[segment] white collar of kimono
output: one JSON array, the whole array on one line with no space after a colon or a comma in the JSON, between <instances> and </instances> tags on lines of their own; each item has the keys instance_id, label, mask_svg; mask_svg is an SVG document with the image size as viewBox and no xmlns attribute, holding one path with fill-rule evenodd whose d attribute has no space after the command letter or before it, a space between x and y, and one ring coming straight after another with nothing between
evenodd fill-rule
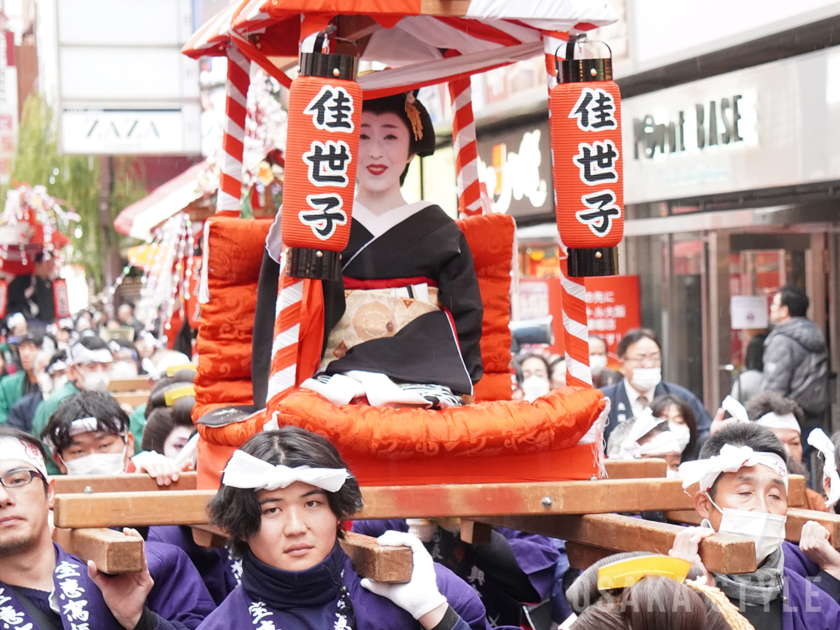
<instances>
[{"instance_id":1,"label":"white collar of kimono","mask_svg":"<svg viewBox=\"0 0 840 630\"><path fill-rule=\"evenodd\" d=\"M704 492L710 488L721 474L738 471L743 467L751 467L759 464L768 467L782 478L787 490L788 484L788 476L787 467L783 459L776 454L765 452L756 452L751 448L747 446L736 447L730 444L725 444L722 448L720 454L707 459L686 462L680 465L679 470L680 477L683 481L683 488L687 488L696 483L700 482L700 491Z\"/></svg>"},{"instance_id":2,"label":"white collar of kimono","mask_svg":"<svg viewBox=\"0 0 840 630\"><path fill-rule=\"evenodd\" d=\"M41 473L46 479L47 473L45 463L43 458L37 447L13 436L2 436L0 439L0 461L15 460L20 460L26 462L31 465Z\"/></svg>"},{"instance_id":3,"label":"white collar of kimono","mask_svg":"<svg viewBox=\"0 0 840 630\"><path fill-rule=\"evenodd\" d=\"M757 424L758 424L769 429L786 429L795 431L801 435L801 428L794 414L791 413L780 415L770 412L758 419Z\"/></svg>"},{"instance_id":4,"label":"white collar of kimono","mask_svg":"<svg viewBox=\"0 0 840 630\"><path fill-rule=\"evenodd\" d=\"M237 488L274 490L287 487L293 483L299 481L322 489L328 492L337 492L351 475L346 469L314 468L305 465L292 468L282 465L274 465L252 456L240 450L236 450L223 471L222 483L227 486Z\"/></svg>"},{"instance_id":5,"label":"white collar of kimono","mask_svg":"<svg viewBox=\"0 0 840 630\"><path fill-rule=\"evenodd\" d=\"M808 444L812 446L819 451L824 456L823 475L823 486L829 479L831 488L826 503L829 508L834 507L840 499L840 476L838 473L836 459L836 450L834 444L822 429L817 428L810 433L807 439Z\"/></svg>"},{"instance_id":6,"label":"white collar of kimono","mask_svg":"<svg viewBox=\"0 0 840 630\"><path fill-rule=\"evenodd\" d=\"M374 238L378 238L389 230L408 218L433 204L426 201L420 201L402 206L378 215L372 212L356 200L353 206L353 218L357 220L362 226L372 234Z\"/></svg>"}]
</instances>

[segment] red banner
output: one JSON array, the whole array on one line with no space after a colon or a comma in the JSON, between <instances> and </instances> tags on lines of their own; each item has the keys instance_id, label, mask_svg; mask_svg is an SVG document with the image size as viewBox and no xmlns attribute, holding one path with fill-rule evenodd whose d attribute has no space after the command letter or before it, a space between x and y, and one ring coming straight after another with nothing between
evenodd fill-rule
<instances>
[{"instance_id":1,"label":"red banner","mask_svg":"<svg viewBox=\"0 0 840 630\"><path fill-rule=\"evenodd\" d=\"M67 318L71 316L71 312L69 304L69 295L66 280L62 279L53 281L53 288L55 309L54 316L57 319Z\"/></svg>"},{"instance_id":2,"label":"red banner","mask_svg":"<svg viewBox=\"0 0 840 630\"><path fill-rule=\"evenodd\" d=\"M588 323L589 333L602 337L606 341L610 355L616 356L617 346L627 332L641 326L639 276L626 276L589 277L585 280Z\"/></svg>"},{"instance_id":3,"label":"red banner","mask_svg":"<svg viewBox=\"0 0 840 630\"><path fill-rule=\"evenodd\" d=\"M4 280L0 280L0 319L6 317L8 296L8 283Z\"/></svg>"},{"instance_id":4,"label":"red banner","mask_svg":"<svg viewBox=\"0 0 840 630\"><path fill-rule=\"evenodd\" d=\"M560 84L552 89L550 98L552 150L557 222L562 241L569 249L590 249L617 246L623 236L623 171L619 87L612 81L593 82Z\"/></svg>"},{"instance_id":5,"label":"red banner","mask_svg":"<svg viewBox=\"0 0 840 630\"><path fill-rule=\"evenodd\" d=\"M339 251L344 250L349 238L356 174L363 95L360 86L353 81L303 76L293 82L289 99L288 133L282 223L283 242L290 247Z\"/></svg>"}]
</instances>

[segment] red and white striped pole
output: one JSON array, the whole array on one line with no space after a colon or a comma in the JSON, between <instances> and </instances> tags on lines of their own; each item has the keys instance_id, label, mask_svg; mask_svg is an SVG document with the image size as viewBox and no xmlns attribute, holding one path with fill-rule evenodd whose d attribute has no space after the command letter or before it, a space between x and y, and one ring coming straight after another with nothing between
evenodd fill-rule
<instances>
[{"instance_id":1,"label":"red and white striped pole","mask_svg":"<svg viewBox=\"0 0 840 630\"><path fill-rule=\"evenodd\" d=\"M299 342L304 279L285 276L285 251L281 263L281 273L278 299L276 306L276 314L270 374L267 395L267 408L274 409L278 399L285 398L296 385L297 373L297 362Z\"/></svg>"},{"instance_id":2,"label":"red and white striped pole","mask_svg":"<svg viewBox=\"0 0 840 630\"><path fill-rule=\"evenodd\" d=\"M247 96L250 82L250 61L236 48L230 47L227 51L228 62L226 86L226 120L222 144L224 153L221 169L220 184L217 200L217 215L238 217L240 213L242 178Z\"/></svg>"},{"instance_id":3,"label":"red and white striped pole","mask_svg":"<svg viewBox=\"0 0 840 630\"><path fill-rule=\"evenodd\" d=\"M470 76L449 82L449 91L454 113L453 122L453 146L456 158L456 171L459 200L459 213L463 216L482 215L481 195L478 168L478 162L476 132L472 104Z\"/></svg>"},{"instance_id":4,"label":"red and white striped pole","mask_svg":"<svg viewBox=\"0 0 840 630\"><path fill-rule=\"evenodd\" d=\"M583 278L576 278L568 276L566 249L561 240L559 245L561 250L560 263L562 310L564 334L564 345L566 360L566 385L574 387L592 387L592 376L589 362L588 329L588 320L586 308L586 292ZM549 92L557 83L555 56L558 47L565 49L566 41L552 35L544 35L543 39ZM552 165L555 158L552 151Z\"/></svg>"}]
</instances>

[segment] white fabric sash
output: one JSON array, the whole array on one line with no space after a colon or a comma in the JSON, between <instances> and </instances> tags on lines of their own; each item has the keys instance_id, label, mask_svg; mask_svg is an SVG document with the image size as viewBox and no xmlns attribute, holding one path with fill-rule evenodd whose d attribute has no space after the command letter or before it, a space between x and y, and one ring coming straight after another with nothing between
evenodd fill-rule
<instances>
[{"instance_id":1,"label":"white fabric sash","mask_svg":"<svg viewBox=\"0 0 840 630\"><path fill-rule=\"evenodd\" d=\"M0 461L15 460L20 460L26 462L34 467L45 477L47 476L46 466L43 458L37 447L22 440L16 437L8 436L2 436L0 439Z\"/></svg>"},{"instance_id":2,"label":"white fabric sash","mask_svg":"<svg viewBox=\"0 0 840 630\"><path fill-rule=\"evenodd\" d=\"M726 443L722 448L720 454L707 459L685 462L679 468L680 477L683 481L683 488L687 488L699 481L701 493L708 490L722 473L736 472L743 467L750 467L761 464L771 469L783 479L786 489L788 485L788 475L786 463L776 454L764 452L756 452L751 448L747 446L736 447Z\"/></svg>"},{"instance_id":3,"label":"white fabric sash","mask_svg":"<svg viewBox=\"0 0 840 630\"><path fill-rule=\"evenodd\" d=\"M733 418L742 423L748 423L750 422L745 406L728 394L721 404L721 408L728 412Z\"/></svg>"},{"instance_id":4,"label":"white fabric sash","mask_svg":"<svg viewBox=\"0 0 840 630\"><path fill-rule=\"evenodd\" d=\"M758 424L769 429L782 429L793 430L801 435L801 428L794 414L790 413L788 414L778 415L773 412L769 412L758 419L757 424Z\"/></svg>"},{"instance_id":5,"label":"white fabric sash","mask_svg":"<svg viewBox=\"0 0 840 630\"><path fill-rule=\"evenodd\" d=\"M89 363L112 363L112 358L111 352L106 348L102 348L97 350L90 350L80 343L76 343L68 349L68 354L67 365L77 365Z\"/></svg>"},{"instance_id":6,"label":"white fabric sash","mask_svg":"<svg viewBox=\"0 0 840 630\"><path fill-rule=\"evenodd\" d=\"M329 492L337 492L351 475L346 469L312 468L308 466L300 466L293 468L282 465L273 465L237 449L230 459L223 473L222 483L226 486L240 488L273 490L287 487L293 483L299 481L322 489Z\"/></svg>"},{"instance_id":7,"label":"white fabric sash","mask_svg":"<svg viewBox=\"0 0 840 630\"><path fill-rule=\"evenodd\" d=\"M823 474L823 482L824 488L827 481L830 481L830 491L826 503L827 507L831 508L835 506L840 498L840 476L838 473L836 462L836 450L834 444L822 429L817 428L810 433L807 439L808 444L812 446L819 451L824 457Z\"/></svg>"}]
</instances>

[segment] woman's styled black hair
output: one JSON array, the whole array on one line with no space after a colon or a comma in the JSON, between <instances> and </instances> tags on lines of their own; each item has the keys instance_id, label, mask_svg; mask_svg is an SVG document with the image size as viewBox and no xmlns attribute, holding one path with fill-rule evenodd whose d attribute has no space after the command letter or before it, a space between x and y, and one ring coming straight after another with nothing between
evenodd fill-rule
<instances>
[{"instance_id":1,"label":"woman's styled black hair","mask_svg":"<svg viewBox=\"0 0 840 630\"><path fill-rule=\"evenodd\" d=\"M305 465L315 468L349 469L334 446L325 438L297 427L284 427L277 431L264 431L254 436L239 449L272 465L284 465L292 468ZM241 557L249 550L248 540L258 533L261 523L261 512L256 490L227 487L223 483L218 493L210 502L207 509L210 523L226 530L229 537L229 547L233 556ZM345 521L363 507L361 491L355 478L349 477L337 493L325 492L332 513L341 521ZM339 525L338 537L343 537L343 525Z\"/></svg>"},{"instance_id":2,"label":"woman's styled black hair","mask_svg":"<svg viewBox=\"0 0 840 630\"><path fill-rule=\"evenodd\" d=\"M397 115L407 127L409 134L409 154L424 157L431 156L435 152L436 140L433 124L429 113L419 100L415 98L417 92L409 92L376 99L367 100L363 101L363 112L368 112L376 114L393 113ZM408 169L407 165L400 178L400 184L403 185Z\"/></svg>"},{"instance_id":3,"label":"woman's styled black hair","mask_svg":"<svg viewBox=\"0 0 840 630\"><path fill-rule=\"evenodd\" d=\"M165 441L176 427L189 427L194 433L196 429L191 417L192 409L195 403L195 398L190 395L177 399L171 407L156 407L148 417L143 433L141 446L143 451L152 451L163 454Z\"/></svg>"},{"instance_id":4,"label":"woman's styled black hair","mask_svg":"<svg viewBox=\"0 0 840 630\"><path fill-rule=\"evenodd\" d=\"M651 404L651 410L655 417L664 417L667 410L671 405L675 405L690 431L690 438L688 443L682 454L681 459L682 462L693 460L697 458L697 443L698 433L696 419L690 406L680 397L674 394L666 394L655 397Z\"/></svg>"},{"instance_id":5,"label":"woman's styled black hair","mask_svg":"<svg viewBox=\"0 0 840 630\"><path fill-rule=\"evenodd\" d=\"M144 413L147 420L150 419L152 412L157 409L166 407L165 394L170 391L194 383L196 372L191 369L182 369L175 373L170 377L163 377L156 382L152 387L146 409ZM195 400L194 397L189 397L194 405Z\"/></svg>"},{"instance_id":6,"label":"woman's styled black hair","mask_svg":"<svg viewBox=\"0 0 840 630\"><path fill-rule=\"evenodd\" d=\"M97 420L96 431L122 436L126 436L129 430L129 419L127 414L109 394L89 391L84 391L64 399L58 406L41 434L41 439L51 443L55 454L59 454L72 443L70 434L71 424L75 420L92 417Z\"/></svg>"}]
</instances>

